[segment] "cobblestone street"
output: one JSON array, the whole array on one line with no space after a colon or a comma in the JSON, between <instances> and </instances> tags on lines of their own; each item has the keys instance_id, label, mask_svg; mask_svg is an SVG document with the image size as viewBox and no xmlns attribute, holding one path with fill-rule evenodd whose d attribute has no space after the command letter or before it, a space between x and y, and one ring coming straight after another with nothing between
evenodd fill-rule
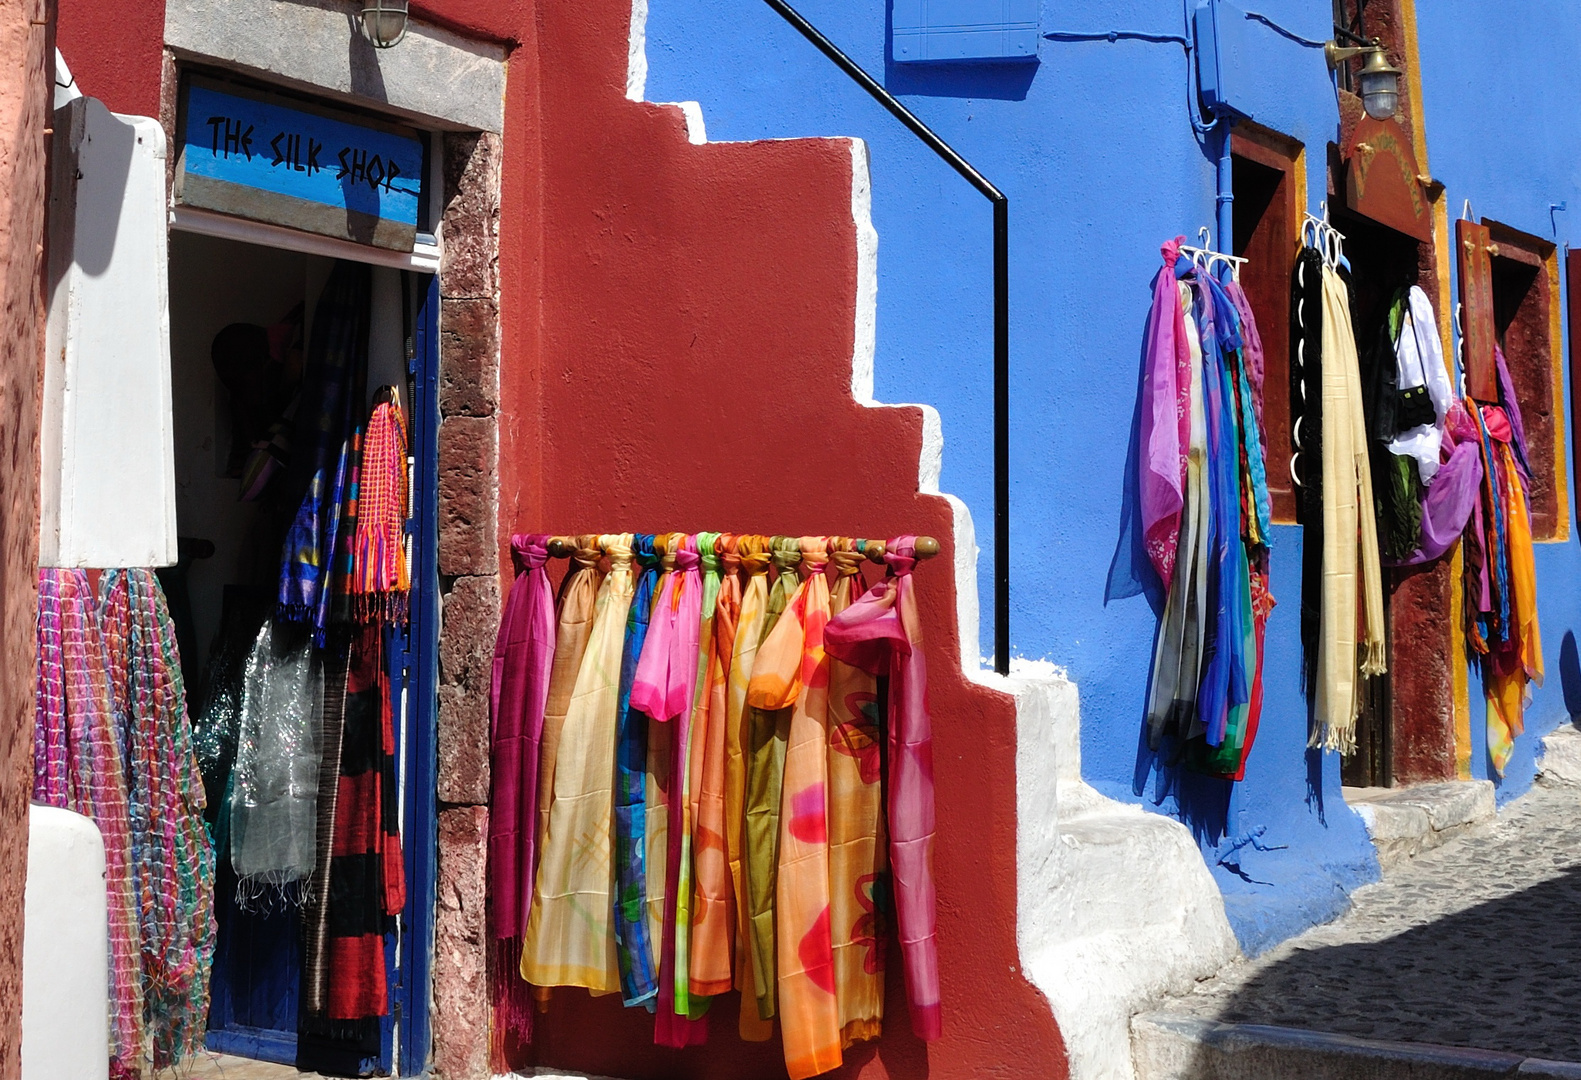
<instances>
[{"instance_id":1,"label":"cobblestone street","mask_svg":"<svg viewBox=\"0 0 1581 1080\"><path fill-rule=\"evenodd\" d=\"M1310 930L1257 959L1234 966L1185 997L1164 1004L1163 1011L1208 1020L1298 1028L1374 1039L1468 1047L1581 1063L1581 1024L1575 1019L1581 985L1581 787L1539 787L1502 810L1496 821L1389 871L1383 881L1356 891L1351 910L1336 922Z\"/></svg>"}]
</instances>

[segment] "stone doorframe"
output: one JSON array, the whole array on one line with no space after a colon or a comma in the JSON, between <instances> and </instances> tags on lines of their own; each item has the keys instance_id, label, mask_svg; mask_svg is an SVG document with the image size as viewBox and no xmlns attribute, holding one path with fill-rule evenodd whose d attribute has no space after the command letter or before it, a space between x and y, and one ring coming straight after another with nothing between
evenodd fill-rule
<instances>
[{"instance_id":1,"label":"stone doorframe","mask_svg":"<svg viewBox=\"0 0 1581 1080\"><path fill-rule=\"evenodd\" d=\"M402 47L381 54L336 42L350 27L334 4L238 6L231 0L168 0L160 117L170 147L176 146L177 59L219 65L408 117L421 126L472 129L436 131L433 142L442 162L439 289L438 567L441 593L436 791L438 826L435 928L431 957L432 1070L452 1080L487 1076L488 1009L484 909L489 777L488 696L493 645L501 613L498 465L500 326L499 240L505 50L494 44L470 42L414 22Z\"/></svg>"}]
</instances>

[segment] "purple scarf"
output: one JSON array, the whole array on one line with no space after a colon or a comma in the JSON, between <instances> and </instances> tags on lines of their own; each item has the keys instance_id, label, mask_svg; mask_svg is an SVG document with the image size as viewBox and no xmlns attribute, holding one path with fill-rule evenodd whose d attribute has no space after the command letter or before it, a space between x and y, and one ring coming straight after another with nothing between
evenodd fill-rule
<instances>
[{"instance_id":1,"label":"purple scarf","mask_svg":"<svg viewBox=\"0 0 1581 1080\"><path fill-rule=\"evenodd\" d=\"M490 697L491 775L488 864L488 910L492 948L491 995L495 1009L494 1037L496 1055L503 1056L505 1038L526 1042L531 1036L530 996L519 972L520 944L528 925L534 878L539 744L543 728L556 634L555 604L546 566L549 537L543 534L514 535L511 542L518 573L504 610L494 653Z\"/></svg>"}]
</instances>

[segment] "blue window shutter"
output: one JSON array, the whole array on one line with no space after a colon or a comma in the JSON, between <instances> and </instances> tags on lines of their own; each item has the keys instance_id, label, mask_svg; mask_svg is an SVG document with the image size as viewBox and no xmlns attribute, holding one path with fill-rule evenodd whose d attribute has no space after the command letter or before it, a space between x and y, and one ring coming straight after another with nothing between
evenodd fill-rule
<instances>
[{"instance_id":1,"label":"blue window shutter","mask_svg":"<svg viewBox=\"0 0 1581 1080\"><path fill-rule=\"evenodd\" d=\"M982 60L1035 60L1038 42L1038 0L893 0L892 61L900 63Z\"/></svg>"}]
</instances>

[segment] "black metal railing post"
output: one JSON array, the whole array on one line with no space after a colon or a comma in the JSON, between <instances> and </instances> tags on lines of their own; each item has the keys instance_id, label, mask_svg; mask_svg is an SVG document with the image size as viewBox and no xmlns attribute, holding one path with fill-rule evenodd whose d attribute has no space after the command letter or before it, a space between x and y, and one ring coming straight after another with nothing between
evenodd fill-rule
<instances>
[{"instance_id":1,"label":"black metal railing post","mask_svg":"<svg viewBox=\"0 0 1581 1080\"><path fill-rule=\"evenodd\" d=\"M993 204L994 361L993 365L994 573L994 669L1000 674L1009 674L1010 641L1009 512L1009 313L1008 198L861 67L784 0L764 0L768 5Z\"/></svg>"},{"instance_id":2,"label":"black metal railing post","mask_svg":"<svg viewBox=\"0 0 1581 1080\"><path fill-rule=\"evenodd\" d=\"M1009 244L1008 200L1002 196L993 203L994 223L994 354L993 382L994 498L995 642L994 646L995 670L1003 676L1009 673L1010 640L1009 629L1010 614L1009 431Z\"/></svg>"}]
</instances>

